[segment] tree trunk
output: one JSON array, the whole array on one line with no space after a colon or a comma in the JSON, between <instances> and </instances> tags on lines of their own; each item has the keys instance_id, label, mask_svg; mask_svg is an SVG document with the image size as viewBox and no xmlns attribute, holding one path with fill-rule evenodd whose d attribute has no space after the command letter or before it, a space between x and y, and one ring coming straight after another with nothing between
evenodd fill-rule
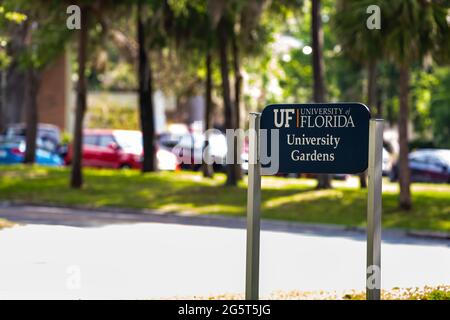
<instances>
[{"instance_id":1,"label":"tree trunk","mask_svg":"<svg viewBox=\"0 0 450 320\"><path fill-rule=\"evenodd\" d=\"M377 113L377 118L383 118L383 108L382 99L381 94L382 96L382 91L380 87L378 85L377 87L376 101Z\"/></svg>"},{"instance_id":2,"label":"tree trunk","mask_svg":"<svg viewBox=\"0 0 450 320\"><path fill-rule=\"evenodd\" d=\"M221 73L222 83L222 92L224 105L225 125L226 129L235 129L235 117L231 99L229 79L229 70L227 48L228 50L228 31L223 17L219 23L217 31L218 33L218 39L220 62ZM236 163L231 164L227 164L227 176L226 185L233 186L237 186L236 168L235 170Z\"/></svg>"},{"instance_id":3,"label":"tree trunk","mask_svg":"<svg viewBox=\"0 0 450 320\"><path fill-rule=\"evenodd\" d=\"M2 134L6 128L6 118L5 101L6 101L5 97L6 77L6 73L7 72L0 70L0 134Z\"/></svg>"},{"instance_id":4,"label":"tree trunk","mask_svg":"<svg viewBox=\"0 0 450 320\"><path fill-rule=\"evenodd\" d=\"M139 98L140 118L141 128L143 139L143 151L144 153L142 167L142 172L151 172L156 170L155 152L154 141L155 136L154 119L152 92L152 73L150 61L147 50L147 43L144 18L145 10L145 6L139 0L137 10L137 27L139 51L138 56Z\"/></svg>"},{"instance_id":5,"label":"tree trunk","mask_svg":"<svg viewBox=\"0 0 450 320\"><path fill-rule=\"evenodd\" d=\"M367 172L365 169L365 171L359 174L358 177L359 175L359 180L360 188L362 189L366 189L367 187Z\"/></svg>"},{"instance_id":6,"label":"tree trunk","mask_svg":"<svg viewBox=\"0 0 450 320\"><path fill-rule=\"evenodd\" d=\"M368 75L367 88L367 105L369 109L373 112L377 105L377 63L375 59L370 60L367 66ZM359 174L360 186L361 190L367 188L367 171L363 171L365 172Z\"/></svg>"},{"instance_id":7,"label":"tree trunk","mask_svg":"<svg viewBox=\"0 0 450 320\"><path fill-rule=\"evenodd\" d=\"M320 0L314 0L312 3L312 9L311 13L312 17L312 33L313 55L313 77L314 83L313 87L314 101L319 103L325 101L325 87L324 72L323 49L324 36L321 22L320 7ZM331 176L327 174L320 174L318 177L317 189L327 189L331 188Z\"/></svg>"},{"instance_id":8,"label":"tree trunk","mask_svg":"<svg viewBox=\"0 0 450 320\"><path fill-rule=\"evenodd\" d=\"M36 148L36 144L38 124L38 119L37 98L39 86L39 71L31 69L26 71L25 94L24 100L25 104L26 116L26 148L24 158L24 163L29 164L35 163Z\"/></svg>"},{"instance_id":9,"label":"tree trunk","mask_svg":"<svg viewBox=\"0 0 450 320\"><path fill-rule=\"evenodd\" d=\"M26 21L20 24L14 24L7 32L11 40L6 48L8 56L12 57L12 60L8 67L4 72L4 98L2 101L2 112L0 121L4 127L9 124L21 122L22 120L25 93L24 91L25 73L20 66L18 59L24 52L26 44L26 40L29 30L29 23Z\"/></svg>"},{"instance_id":10,"label":"tree trunk","mask_svg":"<svg viewBox=\"0 0 450 320\"><path fill-rule=\"evenodd\" d=\"M368 96L367 100L369 108L372 112L376 110L377 102L377 61L373 59L373 60L369 61L368 66L368 85L367 92Z\"/></svg>"},{"instance_id":11,"label":"tree trunk","mask_svg":"<svg viewBox=\"0 0 450 320\"><path fill-rule=\"evenodd\" d=\"M206 56L205 62L206 66L206 70L205 93L205 116L204 121L205 125L204 126L206 134L205 135L205 143L204 147L206 151L205 157L209 157L208 147L209 139L208 130L211 129L212 100L212 65L211 67L212 59L212 55L210 50L208 50ZM204 162L202 168L203 173L204 177L212 178L214 174L213 166Z\"/></svg>"},{"instance_id":12,"label":"tree trunk","mask_svg":"<svg viewBox=\"0 0 450 320\"><path fill-rule=\"evenodd\" d=\"M3 115L5 116L4 123L6 125L21 122L22 120L25 93L23 84L25 83L25 72L21 70L17 62L13 61L6 72L5 99L4 98Z\"/></svg>"},{"instance_id":13,"label":"tree trunk","mask_svg":"<svg viewBox=\"0 0 450 320\"><path fill-rule=\"evenodd\" d=\"M234 97L235 119L235 126L237 129L241 128L241 106L240 102L242 83L242 76L240 68L239 48L238 45L236 35L233 35L232 42L233 65L234 69L234 75L235 79L234 84ZM241 180L243 176L242 169L242 165L239 165L241 159L240 158L242 151L242 142L239 135L235 136L235 142L234 144L235 148L234 152L235 156L235 161L237 164L235 167L237 180Z\"/></svg>"},{"instance_id":14,"label":"tree trunk","mask_svg":"<svg viewBox=\"0 0 450 320\"><path fill-rule=\"evenodd\" d=\"M409 153L408 142L408 120L409 108L408 104L409 92L409 83L410 73L409 66L403 63L400 67L400 74L399 83L400 81L399 99L400 105L398 125L399 129L399 148L400 146L399 155L399 184L400 188L399 207L405 210L409 210L412 205L410 187L410 175L408 153Z\"/></svg>"},{"instance_id":15,"label":"tree trunk","mask_svg":"<svg viewBox=\"0 0 450 320\"><path fill-rule=\"evenodd\" d=\"M85 72L87 59L87 51L89 26L88 22L89 16L89 10L85 5L81 9L81 30L79 31L78 48L78 77L76 97L76 103L73 147L72 169L71 176L71 187L79 189L83 186L82 165L83 128L83 122L87 104L87 89Z\"/></svg>"}]
</instances>

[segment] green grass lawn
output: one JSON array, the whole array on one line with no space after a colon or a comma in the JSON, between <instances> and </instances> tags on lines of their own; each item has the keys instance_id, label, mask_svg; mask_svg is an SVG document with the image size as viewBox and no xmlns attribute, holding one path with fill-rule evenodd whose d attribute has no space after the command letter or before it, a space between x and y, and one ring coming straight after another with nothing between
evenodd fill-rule
<instances>
[{"instance_id":1,"label":"green grass lawn","mask_svg":"<svg viewBox=\"0 0 450 320\"><path fill-rule=\"evenodd\" d=\"M10 200L49 204L75 205L90 207L116 207L157 209L167 212L180 212L196 214L218 214L232 216L244 216L246 208L246 185L244 180L238 187L224 187L225 175L217 174L214 179L203 179L200 173L186 172L164 172L145 174L132 170L121 171L84 169L85 185L82 190L71 190L68 185L70 171L66 168L50 168L35 166L31 168L20 166L0 166L0 200ZM356 187L351 187L342 182L334 182L335 188L331 190L314 190L315 180L307 179L290 179L275 177L263 177L262 214L263 218L315 223L340 224L350 226L364 226L366 221L366 192ZM383 200L383 226L389 228L402 228L424 230L450 231L450 185L414 184L412 188L413 194L413 209L409 212L403 212L397 208L398 189L396 185L386 181L384 185Z\"/></svg>"}]
</instances>

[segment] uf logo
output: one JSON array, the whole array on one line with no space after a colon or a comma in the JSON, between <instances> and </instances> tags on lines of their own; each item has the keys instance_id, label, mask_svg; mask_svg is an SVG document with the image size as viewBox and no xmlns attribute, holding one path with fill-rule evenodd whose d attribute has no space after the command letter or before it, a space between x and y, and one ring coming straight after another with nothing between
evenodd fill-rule
<instances>
[{"instance_id":1,"label":"uf logo","mask_svg":"<svg viewBox=\"0 0 450 320\"><path fill-rule=\"evenodd\" d=\"M275 127L279 128L285 126L283 127L288 128L290 127L289 123L293 118L294 113L295 115L295 110L293 109L275 109L273 110L274 114L274 123Z\"/></svg>"}]
</instances>

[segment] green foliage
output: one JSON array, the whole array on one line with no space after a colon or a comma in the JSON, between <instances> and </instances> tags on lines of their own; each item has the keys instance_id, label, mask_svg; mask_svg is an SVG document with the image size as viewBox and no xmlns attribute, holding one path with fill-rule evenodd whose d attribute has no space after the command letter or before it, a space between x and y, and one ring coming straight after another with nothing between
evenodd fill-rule
<instances>
[{"instance_id":1,"label":"green foliage","mask_svg":"<svg viewBox=\"0 0 450 320\"><path fill-rule=\"evenodd\" d=\"M336 14L332 17L332 25L338 40L347 55L360 63L365 63L369 60L377 60L381 59L383 55L382 48L382 34L380 30L371 30L366 27L366 21L369 16L366 12L367 8L371 5L376 4L373 0L366 0L352 1L340 0L337 4ZM382 28L386 27L383 24Z\"/></svg>"},{"instance_id":2,"label":"green foliage","mask_svg":"<svg viewBox=\"0 0 450 320\"><path fill-rule=\"evenodd\" d=\"M429 129L432 125L433 120L430 116L430 108L432 93L432 88L433 88L440 83L434 74L419 70L414 72L412 76L411 84L412 114L412 119L416 133L423 138L431 131Z\"/></svg>"},{"instance_id":3,"label":"green foliage","mask_svg":"<svg viewBox=\"0 0 450 320\"><path fill-rule=\"evenodd\" d=\"M34 69L42 69L57 57L63 50L68 39L70 39L70 32L66 27L65 21L66 18L65 7L59 3L54 1L49 2L44 5L42 1L10 0L6 0L0 8L0 26L4 27L0 34L2 41L1 47L7 47L10 40L10 35L11 29L18 28L24 28L26 31L26 41L24 44L24 50L18 53L18 56L11 57L7 57L5 52L0 54L0 66L4 67L12 59L17 59L23 69L33 68Z\"/></svg>"},{"instance_id":4,"label":"green foliage","mask_svg":"<svg viewBox=\"0 0 450 320\"><path fill-rule=\"evenodd\" d=\"M428 300L450 300L450 291L438 290L432 290L434 291L430 292L428 296L427 295Z\"/></svg>"},{"instance_id":5,"label":"green foliage","mask_svg":"<svg viewBox=\"0 0 450 320\"><path fill-rule=\"evenodd\" d=\"M291 52L281 57L281 61L279 63L284 72L280 75L279 80L280 86L283 90L282 100L289 103L303 102L310 101L312 96L312 82L313 74L312 65L309 63L310 57L304 54L301 49L296 49L289 51Z\"/></svg>"},{"instance_id":6,"label":"green foliage","mask_svg":"<svg viewBox=\"0 0 450 320\"><path fill-rule=\"evenodd\" d=\"M125 106L117 104L112 103L108 103L108 105L103 104L99 104L91 106L89 108L87 116L87 122L86 126L90 128L112 128L117 129L138 130L140 129L139 122L139 118L138 111L136 107Z\"/></svg>"},{"instance_id":7,"label":"green foliage","mask_svg":"<svg viewBox=\"0 0 450 320\"><path fill-rule=\"evenodd\" d=\"M446 285L441 285L435 287L431 286L408 288L394 288L390 290L381 290L381 299L384 300L450 300L450 286ZM343 298L345 300L366 300L366 292L353 292L344 295Z\"/></svg>"},{"instance_id":8,"label":"green foliage","mask_svg":"<svg viewBox=\"0 0 450 320\"><path fill-rule=\"evenodd\" d=\"M379 4L381 11L381 18L383 22L382 30L383 42L387 56L393 59L397 63L411 64L421 59L429 54L440 56L449 54L450 50L450 45L448 41L450 37L450 27L447 22L448 9L443 2L437 1L397 0L391 1L380 1Z\"/></svg>"},{"instance_id":9,"label":"green foliage","mask_svg":"<svg viewBox=\"0 0 450 320\"><path fill-rule=\"evenodd\" d=\"M421 67L413 62L420 63L422 58L434 58L435 62L444 61L443 57L449 55L450 32L448 22L446 22L447 7L443 1L429 2L410 0L379 1L374 2L369 0L353 1L342 0L338 2L336 14L332 18L332 30L325 30L325 39L331 38L342 45L342 51L344 60L350 58L361 64L365 64L371 59L378 59L378 74L379 98L385 116L392 123L397 120L399 104L398 99L398 73L390 62L410 64L414 71L411 88L412 118L420 136L426 136L432 126L429 111L432 98L431 89L439 86L433 73L421 71ZM373 4L380 6L381 18L381 30L369 30L366 26L366 21L369 16L366 12L367 7ZM342 77L354 78L356 86L359 83L354 70ZM341 90L345 88L345 82L338 85ZM326 61L326 67L330 66L330 61Z\"/></svg>"},{"instance_id":10,"label":"green foliage","mask_svg":"<svg viewBox=\"0 0 450 320\"><path fill-rule=\"evenodd\" d=\"M7 48L9 40L9 35L5 30L9 25L13 24L17 25L25 21L27 17L26 16L15 11L12 11L8 8L4 8L6 6L0 5L0 63L0 70L5 70L10 64L12 59L7 52Z\"/></svg>"},{"instance_id":11,"label":"green foliage","mask_svg":"<svg viewBox=\"0 0 450 320\"><path fill-rule=\"evenodd\" d=\"M11 62L11 57L7 54L5 50L0 49L0 71L3 70L4 70L8 67ZM0 44L1 46L1 41L3 40L0 40Z\"/></svg>"},{"instance_id":12,"label":"green foliage","mask_svg":"<svg viewBox=\"0 0 450 320\"><path fill-rule=\"evenodd\" d=\"M397 122L398 116L399 105L398 92L398 86L399 76L398 71L394 64L386 61L382 61L378 65L378 70L377 83L379 90L379 94L378 98L380 103L383 110L382 115L387 121L391 125Z\"/></svg>"},{"instance_id":13,"label":"green foliage","mask_svg":"<svg viewBox=\"0 0 450 320\"><path fill-rule=\"evenodd\" d=\"M312 95L312 56L303 53L304 46L311 46L311 22L310 11L311 1L295 0L266 1L260 0L205 1L201 0L164 1L144 0L147 9L144 13L147 20L148 46L154 72L155 87L182 100L185 96L203 93L205 74L204 60L208 49L213 53L213 75L216 94L220 78L217 68L217 47L211 7L215 6L219 16L224 15L229 23L230 39L236 39L240 50L242 72L244 76L243 93L243 106L248 110L261 109L266 103L281 102L309 102ZM421 143L433 140L436 146L449 147L449 118L450 84L448 67L437 66L450 61L450 39L445 2L408 0L376 1L322 0L322 16L324 36L324 58L328 101L366 101L366 62L370 59L378 59L378 97L385 117L392 123L397 122L399 105L398 94L398 72L394 66L403 60L411 66L412 74L410 91L411 117ZM45 1L5 0L0 7L0 71L8 67L13 58L19 60L23 68L42 68L56 57L71 39L72 32L65 27L67 2L57 0ZM95 90L129 91L137 87L135 55L135 10L137 1L106 1L100 1L103 13L108 8L108 13L93 16L89 45L89 60L87 69L89 88ZM8 27L34 22L31 41L21 56L9 56L6 49L10 43ZM381 7L381 30L370 30L366 27L367 7L373 4ZM299 43L287 50L278 47L281 39L290 37ZM121 48L111 36L111 30L120 31L123 42ZM422 59L427 58L427 70L423 72ZM73 40L68 48L76 50ZM110 119L101 124L113 123ZM123 48L132 48L126 53Z\"/></svg>"},{"instance_id":14,"label":"green foliage","mask_svg":"<svg viewBox=\"0 0 450 320\"><path fill-rule=\"evenodd\" d=\"M28 18L25 14L13 10L10 3L6 2L6 7L4 3L4 5L0 5L0 16L3 21L1 22L5 24L5 21L13 22L14 23L19 24L23 22Z\"/></svg>"},{"instance_id":15,"label":"green foliage","mask_svg":"<svg viewBox=\"0 0 450 320\"><path fill-rule=\"evenodd\" d=\"M62 134L61 139L61 144L68 144L72 142L73 138L72 134L66 131L65 130Z\"/></svg>"},{"instance_id":16,"label":"green foliage","mask_svg":"<svg viewBox=\"0 0 450 320\"><path fill-rule=\"evenodd\" d=\"M431 101L429 114L432 120L432 128L434 140L438 146L448 148L450 148L450 67L444 67L446 68L441 68L436 71L436 77L438 80L438 84L434 86L431 92Z\"/></svg>"}]
</instances>

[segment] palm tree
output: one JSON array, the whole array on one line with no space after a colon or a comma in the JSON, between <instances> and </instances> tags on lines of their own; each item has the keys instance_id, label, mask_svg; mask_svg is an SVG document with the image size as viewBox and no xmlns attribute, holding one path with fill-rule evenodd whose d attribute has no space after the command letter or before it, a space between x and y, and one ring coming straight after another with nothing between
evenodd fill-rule
<instances>
[{"instance_id":1,"label":"palm tree","mask_svg":"<svg viewBox=\"0 0 450 320\"><path fill-rule=\"evenodd\" d=\"M394 0L380 3L382 22L382 34L384 47L389 57L396 65L399 71L399 100L400 104L398 124L399 130L399 182L400 188L399 205L402 209L409 210L412 206L410 186L410 175L408 155L409 151L408 144L409 91L410 69L413 63L421 61L424 57L429 56L441 57L450 53L450 28L448 22L448 8L443 1Z\"/></svg>"},{"instance_id":2,"label":"palm tree","mask_svg":"<svg viewBox=\"0 0 450 320\"><path fill-rule=\"evenodd\" d=\"M381 30L368 30L362 22L368 17L365 9L374 2L368 0L362 0L353 2L341 1L338 5L338 12L335 26L350 56L360 62L366 62L368 67L368 103L370 108L376 104L376 63L384 55L396 64L399 72L399 100L400 104L398 122L400 152L399 153L399 181L400 189L399 206L404 209L411 209L410 175L408 163L408 135L410 67L428 55L440 57L450 52L449 43L450 34L447 19L447 7L444 1L433 1L399 0L379 2L381 17ZM382 53L380 48L385 49Z\"/></svg>"},{"instance_id":3,"label":"palm tree","mask_svg":"<svg viewBox=\"0 0 450 320\"><path fill-rule=\"evenodd\" d=\"M344 53L356 62L366 66L367 72L367 105L373 113L377 104L377 65L383 54L382 50L381 35L380 30L369 30L362 22L366 21L367 17L366 9L374 2L370 0L354 1L348 1L340 0L337 4L337 10L334 19L334 28L341 43ZM366 171L359 175L361 188L367 188ZM377 115L381 116L380 110L377 110Z\"/></svg>"}]
</instances>

